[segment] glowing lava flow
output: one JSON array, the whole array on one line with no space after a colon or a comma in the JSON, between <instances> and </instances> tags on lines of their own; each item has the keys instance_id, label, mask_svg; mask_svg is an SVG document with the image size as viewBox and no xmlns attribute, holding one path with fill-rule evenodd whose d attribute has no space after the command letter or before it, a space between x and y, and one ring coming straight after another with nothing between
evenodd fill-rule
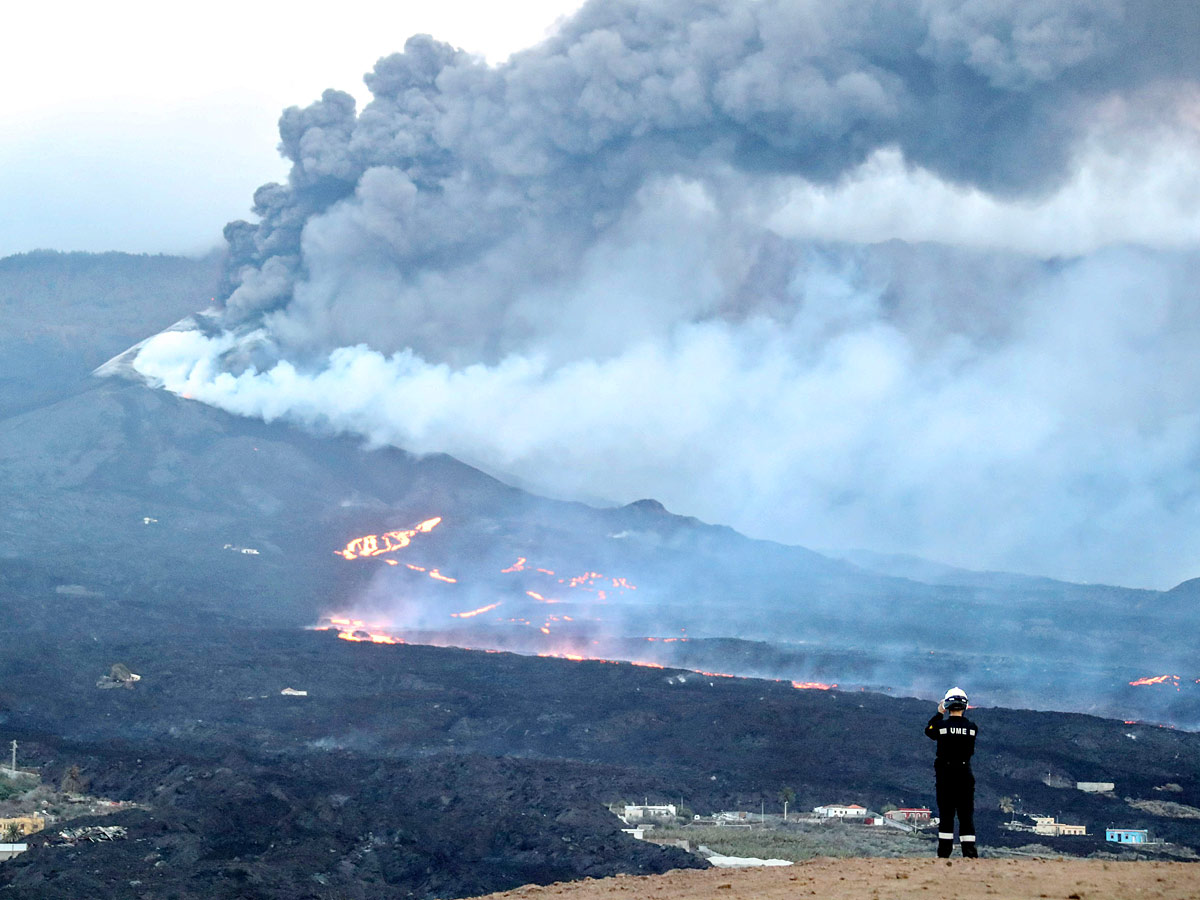
<instances>
[{"instance_id":1,"label":"glowing lava flow","mask_svg":"<svg viewBox=\"0 0 1200 900\"><path fill-rule=\"evenodd\" d=\"M463 619L471 618L478 615L488 612L500 606L500 601L474 610L464 612L450 613L451 617Z\"/></svg>"},{"instance_id":2,"label":"glowing lava flow","mask_svg":"<svg viewBox=\"0 0 1200 900\"><path fill-rule=\"evenodd\" d=\"M349 641L382 644L403 645L408 642L382 631L388 626L368 624L364 620L338 615L323 618L314 629L323 631L336 630L338 638ZM682 669L647 660L623 660L587 655L572 650L536 652L537 657L561 659L576 662L594 662L615 665L627 665L649 669L686 671L712 678L736 679L745 677L729 673ZM790 681L790 685L796 689L836 691L838 684ZM466 619L486 613L502 605L502 601L473 610L450 614L453 618ZM520 652L466 646L465 649L474 649L489 653ZM547 635L548 629L542 628Z\"/></svg>"},{"instance_id":3,"label":"glowing lava flow","mask_svg":"<svg viewBox=\"0 0 1200 900\"><path fill-rule=\"evenodd\" d=\"M609 591L633 591L638 588L623 577L611 577L598 572L588 571L580 575L556 579L558 584L568 589L585 591L596 595L596 600L603 602L608 599ZM501 574L527 573L555 577L557 572L552 569L530 565L528 557L519 557L512 565L501 570ZM570 616L556 617L550 616L541 625L537 625L527 619L515 618L508 621L534 627L544 635L551 636L551 624L561 621L573 621ZM558 604L571 602L560 598L547 596L544 590L525 589L526 596L538 603L549 604Z\"/></svg>"},{"instance_id":4,"label":"glowing lava flow","mask_svg":"<svg viewBox=\"0 0 1200 900\"><path fill-rule=\"evenodd\" d=\"M1166 683L1173 684L1177 691L1179 690L1180 682L1180 677L1177 675L1160 675L1162 676L1145 677L1129 682L1130 686L1147 686Z\"/></svg>"},{"instance_id":5,"label":"glowing lava flow","mask_svg":"<svg viewBox=\"0 0 1200 900\"><path fill-rule=\"evenodd\" d=\"M653 659L616 660L579 652L578 644L594 645L592 652L603 652L598 641L584 638L591 626L573 628L574 638L561 639L555 633L561 624L577 622L573 615L534 615L529 604L582 604L588 607L620 604L619 596L638 589L625 577L615 577L591 570L572 576L559 577L555 569L531 564L527 557L519 557L513 564L499 571L506 575L521 574L514 592L525 596L508 597L473 609L440 613L460 622L482 616L506 605L517 609L485 621L501 624L505 621L540 632L535 643L556 648L536 655L576 661L592 661L662 670L675 667ZM335 553L348 561L380 557L408 547L418 535L429 533L443 521L440 516L422 521L411 528L356 537ZM316 630L335 630L338 638L346 641L396 645L405 644L405 640L388 633L390 626L373 624L338 613L321 620ZM443 574L438 568L403 562L408 570L448 584L458 584L457 579ZM798 689L831 691L838 688L837 684L791 681L791 687ZM689 641L687 636L645 637L646 641L657 645ZM742 677L730 673L690 670L706 677L731 679ZM469 633L466 627L456 627L434 641L457 640L453 635ZM504 651L467 644L465 648L494 652ZM397 568L401 563L394 558L386 558L381 561ZM586 598L570 592L583 592L592 596ZM489 643L490 639L480 636L479 643Z\"/></svg>"},{"instance_id":6,"label":"glowing lava flow","mask_svg":"<svg viewBox=\"0 0 1200 900\"><path fill-rule=\"evenodd\" d=\"M442 521L441 516L422 521L411 529L387 532L381 535L374 534L361 536L352 540L341 550L333 552L347 560L373 557L392 552L408 546L417 534L429 533Z\"/></svg>"},{"instance_id":7,"label":"glowing lava flow","mask_svg":"<svg viewBox=\"0 0 1200 900\"><path fill-rule=\"evenodd\" d=\"M634 591L638 588L623 577L611 577L598 572L589 571L580 575L557 579L558 583L572 589L580 589L599 594L602 600L605 596L606 591L597 587L599 583L621 591ZM514 564L501 570L501 574L511 574L521 572L534 572L549 576L555 576L556 571L546 568L530 566L526 557L519 557Z\"/></svg>"},{"instance_id":8,"label":"glowing lava flow","mask_svg":"<svg viewBox=\"0 0 1200 900\"><path fill-rule=\"evenodd\" d=\"M406 643L402 640L377 629L383 629L383 625L370 625L362 620L343 617L330 617L317 626L315 630L337 630L337 635L339 639L355 642L367 642L379 644L398 645Z\"/></svg>"}]
</instances>

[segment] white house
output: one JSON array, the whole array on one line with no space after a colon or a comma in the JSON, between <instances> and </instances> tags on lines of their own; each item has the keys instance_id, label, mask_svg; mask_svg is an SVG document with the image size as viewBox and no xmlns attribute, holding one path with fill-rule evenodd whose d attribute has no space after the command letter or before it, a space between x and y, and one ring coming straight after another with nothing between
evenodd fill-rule
<instances>
[{"instance_id":1,"label":"white house","mask_svg":"<svg viewBox=\"0 0 1200 900\"><path fill-rule=\"evenodd\" d=\"M26 851L29 846L25 843L0 843L0 861L8 860Z\"/></svg>"},{"instance_id":2,"label":"white house","mask_svg":"<svg viewBox=\"0 0 1200 900\"><path fill-rule=\"evenodd\" d=\"M845 818L864 817L867 811L866 808L856 804L844 805L837 805L835 804L815 807L812 812L817 816L823 818Z\"/></svg>"},{"instance_id":3,"label":"white house","mask_svg":"<svg viewBox=\"0 0 1200 900\"><path fill-rule=\"evenodd\" d=\"M677 808L673 805L626 805L624 809L624 819L628 824L637 821L675 818Z\"/></svg>"}]
</instances>

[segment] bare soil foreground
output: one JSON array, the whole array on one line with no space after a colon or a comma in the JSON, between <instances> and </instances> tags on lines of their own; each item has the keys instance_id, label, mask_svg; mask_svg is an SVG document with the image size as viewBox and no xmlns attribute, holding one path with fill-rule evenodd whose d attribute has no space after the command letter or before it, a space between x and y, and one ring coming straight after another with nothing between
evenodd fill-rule
<instances>
[{"instance_id":1,"label":"bare soil foreground","mask_svg":"<svg viewBox=\"0 0 1200 900\"><path fill-rule=\"evenodd\" d=\"M1039 900L1050 897L1062 900L1190 900L1200 895L1200 868L1194 864L1166 862L1124 862L1093 860L1045 860L985 859L970 861L957 858L950 861L927 859L818 859L788 867L741 870L679 870L656 876L624 876L545 886L528 885L516 890L488 895L488 900L536 900L561 897L570 900L758 900L794 900L812 895L830 900Z\"/></svg>"}]
</instances>

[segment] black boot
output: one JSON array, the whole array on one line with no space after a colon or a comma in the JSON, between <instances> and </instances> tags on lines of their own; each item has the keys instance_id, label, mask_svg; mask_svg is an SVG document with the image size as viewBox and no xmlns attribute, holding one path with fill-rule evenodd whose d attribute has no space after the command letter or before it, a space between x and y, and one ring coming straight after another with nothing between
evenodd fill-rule
<instances>
[{"instance_id":1,"label":"black boot","mask_svg":"<svg viewBox=\"0 0 1200 900\"><path fill-rule=\"evenodd\" d=\"M937 853L937 858L950 858L953 847L953 837L946 838L939 834Z\"/></svg>"},{"instance_id":2,"label":"black boot","mask_svg":"<svg viewBox=\"0 0 1200 900\"><path fill-rule=\"evenodd\" d=\"M965 858L978 858L976 843L973 836L969 837L961 837L961 844L962 856Z\"/></svg>"}]
</instances>

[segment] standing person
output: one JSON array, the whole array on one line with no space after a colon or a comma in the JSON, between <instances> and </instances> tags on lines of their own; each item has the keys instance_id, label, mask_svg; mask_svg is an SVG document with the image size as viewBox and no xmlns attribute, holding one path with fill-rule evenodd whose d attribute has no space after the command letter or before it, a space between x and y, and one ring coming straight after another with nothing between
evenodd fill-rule
<instances>
[{"instance_id":1,"label":"standing person","mask_svg":"<svg viewBox=\"0 0 1200 900\"><path fill-rule=\"evenodd\" d=\"M939 823L937 857L949 858L953 847L955 814L958 818L962 856L969 858L977 858L976 838L973 817L975 783L970 761L975 749L977 726L965 716L969 698L961 688L953 687L948 691L925 728L926 736L937 742L935 765L936 789Z\"/></svg>"}]
</instances>

